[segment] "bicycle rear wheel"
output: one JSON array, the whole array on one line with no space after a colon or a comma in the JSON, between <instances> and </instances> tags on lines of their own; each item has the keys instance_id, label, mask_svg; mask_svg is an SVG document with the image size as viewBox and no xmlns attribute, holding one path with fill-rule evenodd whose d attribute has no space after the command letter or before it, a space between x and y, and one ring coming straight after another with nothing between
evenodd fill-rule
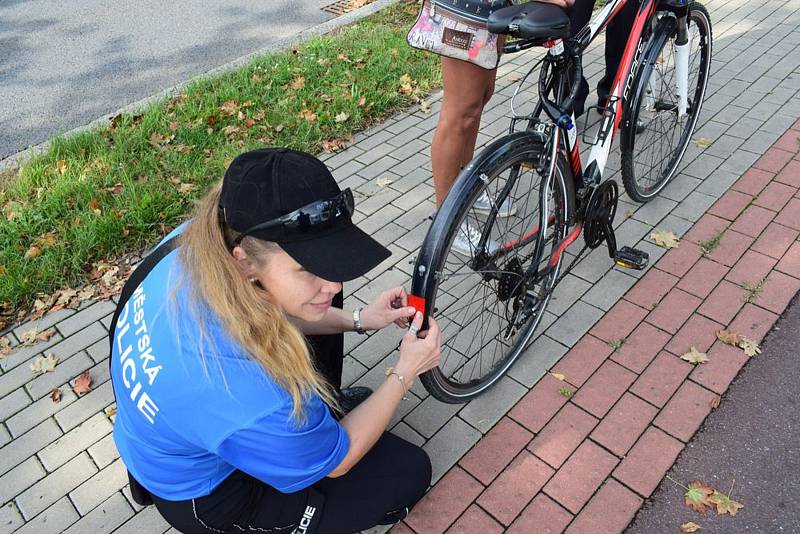
<instances>
[{"instance_id":1,"label":"bicycle rear wheel","mask_svg":"<svg viewBox=\"0 0 800 534\"><path fill-rule=\"evenodd\" d=\"M546 269L557 246L566 234L569 210L573 204L573 184L569 166L560 153L554 176L549 180L536 170L543 157L544 146L541 137L530 132L520 132L504 137L491 145L463 171L442 205L423 244L416 268L411 293L424 297L426 313L435 317L442 329L442 357L440 366L422 375L421 382L436 399L451 403L465 402L481 394L498 381L526 348L544 312L560 267L560 253L551 269ZM513 213L499 218L497 210L508 211L509 201L513 202ZM458 242L466 239L472 246L467 250L458 250ZM487 212L479 210L488 197L492 208ZM539 276L525 276L530 266ZM469 241L469 227L474 228L473 241Z\"/></svg>"},{"instance_id":2,"label":"bicycle rear wheel","mask_svg":"<svg viewBox=\"0 0 800 534\"><path fill-rule=\"evenodd\" d=\"M673 16L665 16L660 19L648 43L641 66L633 84L633 96L626 108L621 130L622 173L623 183L629 196L639 202L646 202L658 194L675 175L696 126L706 89L711 64L712 44L712 30L709 14L701 4L694 2L689 5L688 28L689 48L688 91L688 106L686 115L679 118L676 71L676 22Z\"/></svg>"}]
</instances>

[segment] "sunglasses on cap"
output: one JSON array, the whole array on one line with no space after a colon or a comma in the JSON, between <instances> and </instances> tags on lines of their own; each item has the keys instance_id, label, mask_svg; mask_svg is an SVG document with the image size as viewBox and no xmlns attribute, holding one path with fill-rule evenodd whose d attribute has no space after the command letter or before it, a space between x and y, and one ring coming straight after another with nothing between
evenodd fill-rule
<instances>
[{"instance_id":1,"label":"sunglasses on cap","mask_svg":"<svg viewBox=\"0 0 800 534\"><path fill-rule=\"evenodd\" d=\"M350 220L354 211L354 198L351 189L347 188L336 196L331 198L315 201L279 217L256 225L239 234L229 245L231 249L240 244L245 237L258 231L260 239L278 241L296 236L303 236L332 226L342 219ZM225 225L225 215L223 206L219 206L220 221L221 225ZM272 236L264 230L276 229Z\"/></svg>"}]
</instances>

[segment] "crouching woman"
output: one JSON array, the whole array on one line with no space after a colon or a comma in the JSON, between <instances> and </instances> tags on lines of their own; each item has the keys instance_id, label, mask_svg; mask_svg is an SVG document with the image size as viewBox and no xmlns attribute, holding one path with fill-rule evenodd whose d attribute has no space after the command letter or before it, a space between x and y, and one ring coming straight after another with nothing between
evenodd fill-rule
<instances>
[{"instance_id":1,"label":"crouching woman","mask_svg":"<svg viewBox=\"0 0 800 534\"><path fill-rule=\"evenodd\" d=\"M439 364L441 332L433 319L427 332L418 333L423 318L409 307L402 287L386 291L358 313L342 310L342 282L361 276L388 257L388 251L352 224L353 198L349 190L341 191L325 166L310 155L283 149L262 149L242 154L232 162L221 184L207 195L190 221L166 239L153 256L161 259L142 268L143 281L121 299L112 340L112 380L118 406L113 438L135 486L150 495L160 513L174 528L186 533L349 533L402 520L430 484L431 468L427 455L419 448L385 431L394 413L418 375ZM344 331L382 328L394 323L404 325L413 314L411 326L401 341L398 361L375 392L340 392Z\"/></svg>"}]
</instances>

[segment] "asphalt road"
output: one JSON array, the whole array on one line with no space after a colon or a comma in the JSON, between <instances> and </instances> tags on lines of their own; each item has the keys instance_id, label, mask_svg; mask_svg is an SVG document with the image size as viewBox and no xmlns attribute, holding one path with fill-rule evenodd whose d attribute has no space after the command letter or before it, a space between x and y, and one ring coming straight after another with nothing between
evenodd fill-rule
<instances>
[{"instance_id":1,"label":"asphalt road","mask_svg":"<svg viewBox=\"0 0 800 534\"><path fill-rule=\"evenodd\" d=\"M334 17L319 9L335 0L172 0L168 1L136 0L129 2L105 0L86 0L67 2L52 0L0 0L0 160L33 145L43 142L55 134L73 129L223 64L276 43Z\"/></svg>"},{"instance_id":2,"label":"asphalt road","mask_svg":"<svg viewBox=\"0 0 800 534\"><path fill-rule=\"evenodd\" d=\"M798 395L800 380L800 307L796 296L794 302L762 345L763 352L748 363L727 392L720 405L707 419L703 427L687 446L669 473L670 477L684 484L700 479L726 493L733 483L732 498L745 506L734 517L709 512L704 517L684 506L683 489L665 478L627 530L628 534L680 533L680 524L691 521L703 527L697 534L778 533L800 533L800 419Z\"/></svg>"}]
</instances>

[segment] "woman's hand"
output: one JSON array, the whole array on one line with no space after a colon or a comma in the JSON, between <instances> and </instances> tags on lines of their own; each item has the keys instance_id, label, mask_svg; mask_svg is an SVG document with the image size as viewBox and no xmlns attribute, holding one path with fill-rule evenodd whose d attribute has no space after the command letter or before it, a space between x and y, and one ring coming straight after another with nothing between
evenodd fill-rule
<instances>
[{"instance_id":1,"label":"woman's hand","mask_svg":"<svg viewBox=\"0 0 800 534\"><path fill-rule=\"evenodd\" d=\"M392 323L404 328L408 326L408 318L414 315L415 309L408 306L408 297L406 291L401 287L397 287L386 291L377 296L374 301L361 311L361 319L362 327L367 330L377 330L385 327Z\"/></svg>"},{"instance_id":2,"label":"woman's hand","mask_svg":"<svg viewBox=\"0 0 800 534\"><path fill-rule=\"evenodd\" d=\"M400 346L400 355L395 369L399 374L403 375L406 382L406 387L410 388L417 376L439 365L441 356L441 331L436 321L432 318L428 317L429 329L419 333L419 338L415 332L422 326L423 317L421 312L417 312L412 322L412 329L405 334Z\"/></svg>"}]
</instances>

